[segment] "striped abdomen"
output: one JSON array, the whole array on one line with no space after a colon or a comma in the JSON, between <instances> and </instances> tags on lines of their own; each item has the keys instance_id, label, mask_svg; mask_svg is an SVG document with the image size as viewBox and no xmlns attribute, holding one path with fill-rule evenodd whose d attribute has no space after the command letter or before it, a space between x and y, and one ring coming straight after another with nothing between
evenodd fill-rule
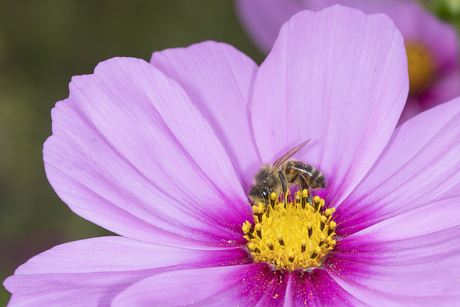
<instances>
[{"instance_id":1,"label":"striped abdomen","mask_svg":"<svg viewBox=\"0 0 460 307\"><path fill-rule=\"evenodd\" d=\"M322 189L326 187L326 183L325 178L321 172L312 166L308 164L298 161L293 160L285 162L283 166L283 171L285 175L287 184L290 185L299 184L301 188L316 189ZM309 186L305 187L305 183ZM300 178L301 175L304 178Z\"/></svg>"}]
</instances>

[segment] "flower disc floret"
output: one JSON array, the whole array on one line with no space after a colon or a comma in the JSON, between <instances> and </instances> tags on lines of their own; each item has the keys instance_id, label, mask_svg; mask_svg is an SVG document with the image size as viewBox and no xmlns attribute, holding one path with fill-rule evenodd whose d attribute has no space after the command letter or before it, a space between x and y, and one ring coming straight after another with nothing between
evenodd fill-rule
<instances>
[{"instance_id":1,"label":"flower disc floret","mask_svg":"<svg viewBox=\"0 0 460 307\"><path fill-rule=\"evenodd\" d=\"M410 86L409 95L417 95L424 91L431 83L435 77L435 64L430 53L422 44L418 43L407 42L405 43L408 62L408 72L409 76Z\"/></svg>"},{"instance_id":2,"label":"flower disc floret","mask_svg":"<svg viewBox=\"0 0 460 307\"><path fill-rule=\"evenodd\" d=\"M270 200L266 203L259 203L253 206L254 225L247 220L243 225L244 237L248 241L247 246L256 262L264 262L272 264L278 269L283 269L291 272L298 269L305 269L319 267L327 253L336 245L335 234L336 223L332 219L335 208L324 209L324 199L316 196L311 205L308 201L310 193L306 190L295 192L295 197L291 197L288 190L287 195L280 198L275 193L271 194Z\"/></svg>"}]
</instances>

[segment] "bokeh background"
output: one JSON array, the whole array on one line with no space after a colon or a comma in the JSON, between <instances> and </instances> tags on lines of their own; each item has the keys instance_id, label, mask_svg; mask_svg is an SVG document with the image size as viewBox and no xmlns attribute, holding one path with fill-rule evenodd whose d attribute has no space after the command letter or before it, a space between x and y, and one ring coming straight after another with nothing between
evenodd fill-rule
<instances>
[{"instance_id":1,"label":"bokeh background","mask_svg":"<svg viewBox=\"0 0 460 307\"><path fill-rule=\"evenodd\" d=\"M77 216L57 197L46 179L42 158L42 144L51 133L50 111L56 102L68 97L68 83L73 75L90 74L99 62L115 56L137 57L148 61L153 51L176 47L183 47L206 40L214 40L229 43L253 58L257 63L261 63L264 58L247 37L235 16L232 0L133 0L127 1L97 0L0 0L0 282L13 273L15 268L31 257L60 243L97 236L109 235L109 232ZM460 0L439 0L424 3L445 20L460 26ZM0 286L0 306L5 306L11 295Z\"/></svg>"}]
</instances>

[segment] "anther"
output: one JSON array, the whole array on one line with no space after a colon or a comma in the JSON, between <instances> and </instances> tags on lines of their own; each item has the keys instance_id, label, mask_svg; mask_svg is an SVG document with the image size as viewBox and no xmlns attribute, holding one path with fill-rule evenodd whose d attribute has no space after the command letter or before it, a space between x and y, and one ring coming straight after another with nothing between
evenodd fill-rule
<instances>
[{"instance_id":1,"label":"anther","mask_svg":"<svg viewBox=\"0 0 460 307\"><path fill-rule=\"evenodd\" d=\"M306 249L306 245L307 243L305 239L302 239L301 242L301 252L304 253Z\"/></svg>"},{"instance_id":2,"label":"anther","mask_svg":"<svg viewBox=\"0 0 460 307\"><path fill-rule=\"evenodd\" d=\"M330 216L335 212L335 208L329 208L331 209L327 209L325 210L325 214L326 216Z\"/></svg>"},{"instance_id":3,"label":"anther","mask_svg":"<svg viewBox=\"0 0 460 307\"><path fill-rule=\"evenodd\" d=\"M305 198L309 197L308 196L308 191L305 189L303 189L302 193L302 197Z\"/></svg>"},{"instance_id":4,"label":"anther","mask_svg":"<svg viewBox=\"0 0 460 307\"><path fill-rule=\"evenodd\" d=\"M324 200L325 199L320 199L319 201L318 210L316 211L321 212L322 208L323 208L325 203Z\"/></svg>"},{"instance_id":5,"label":"anther","mask_svg":"<svg viewBox=\"0 0 460 307\"><path fill-rule=\"evenodd\" d=\"M270 239L268 239L266 243L267 247L271 250L275 249L274 248L273 245L273 241Z\"/></svg>"},{"instance_id":6,"label":"anther","mask_svg":"<svg viewBox=\"0 0 460 307\"><path fill-rule=\"evenodd\" d=\"M328 236L330 236L334 231L336 227L336 222L332 221L329 224Z\"/></svg>"},{"instance_id":7,"label":"anther","mask_svg":"<svg viewBox=\"0 0 460 307\"><path fill-rule=\"evenodd\" d=\"M320 230L323 231L324 229L325 224L327 221L327 217L323 216L321 216Z\"/></svg>"},{"instance_id":8,"label":"anther","mask_svg":"<svg viewBox=\"0 0 460 307\"><path fill-rule=\"evenodd\" d=\"M312 223L310 222L309 221L306 225L306 226L308 230L308 237L311 238L313 230L312 229Z\"/></svg>"},{"instance_id":9,"label":"anther","mask_svg":"<svg viewBox=\"0 0 460 307\"><path fill-rule=\"evenodd\" d=\"M318 246L314 251L310 258L313 259L314 259L318 256L321 251L321 250Z\"/></svg>"},{"instance_id":10,"label":"anther","mask_svg":"<svg viewBox=\"0 0 460 307\"><path fill-rule=\"evenodd\" d=\"M292 251L288 253L288 258L289 262L293 263L295 259L295 256L293 252Z\"/></svg>"},{"instance_id":11,"label":"anther","mask_svg":"<svg viewBox=\"0 0 460 307\"><path fill-rule=\"evenodd\" d=\"M284 246L284 241L281 235L278 235L277 237L278 241L281 246Z\"/></svg>"},{"instance_id":12,"label":"anther","mask_svg":"<svg viewBox=\"0 0 460 307\"><path fill-rule=\"evenodd\" d=\"M262 238L261 231L261 227L262 229L261 223L260 225L259 223L255 225L255 229L259 238L261 239Z\"/></svg>"},{"instance_id":13,"label":"anther","mask_svg":"<svg viewBox=\"0 0 460 307\"><path fill-rule=\"evenodd\" d=\"M248 221L247 221L243 224L242 229L245 234L249 233L250 230L252 226L250 222Z\"/></svg>"}]
</instances>

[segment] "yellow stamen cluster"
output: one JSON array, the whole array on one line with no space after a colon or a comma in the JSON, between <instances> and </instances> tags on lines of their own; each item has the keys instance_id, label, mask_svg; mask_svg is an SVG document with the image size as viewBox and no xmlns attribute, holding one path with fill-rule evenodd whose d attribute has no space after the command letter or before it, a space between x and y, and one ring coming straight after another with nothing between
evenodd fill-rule
<instances>
[{"instance_id":1,"label":"yellow stamen cluster","mask_svg":"<svg viewBox=\"0 0 460 307\"><path fill-rule=\"evenodd\" d=\"M336 245L335 234L336 223L331 220L335 208L324 210L324 200L316 196L313 200L313 204L307 203L308 191L297 192L293 203L288 191L283 202L279 201L278 197L275 193L271 194L270 201L265 204L259 203L253 206L254 225L247 220L242 226L247 242L247 246L256 262L263 262L274 264L276 268L291 271L316 267L320 266L325 255Z\"/></svg>"},{"instance_id":2,"label":"yellow stamen cluster","mask_svg":"<svg viewBox=\"0 0 460 307\"><path fill-rule=\"evenodd\" d=\"M430 84L433 80L435 76L436 71L436 67L431 55L427 49L422 45L418 43L410 42L406 42L405 46L407 55L408 65L408 70L410 86L409 95L417 95L423 92Z\"/></svg>"}]
</instances>

